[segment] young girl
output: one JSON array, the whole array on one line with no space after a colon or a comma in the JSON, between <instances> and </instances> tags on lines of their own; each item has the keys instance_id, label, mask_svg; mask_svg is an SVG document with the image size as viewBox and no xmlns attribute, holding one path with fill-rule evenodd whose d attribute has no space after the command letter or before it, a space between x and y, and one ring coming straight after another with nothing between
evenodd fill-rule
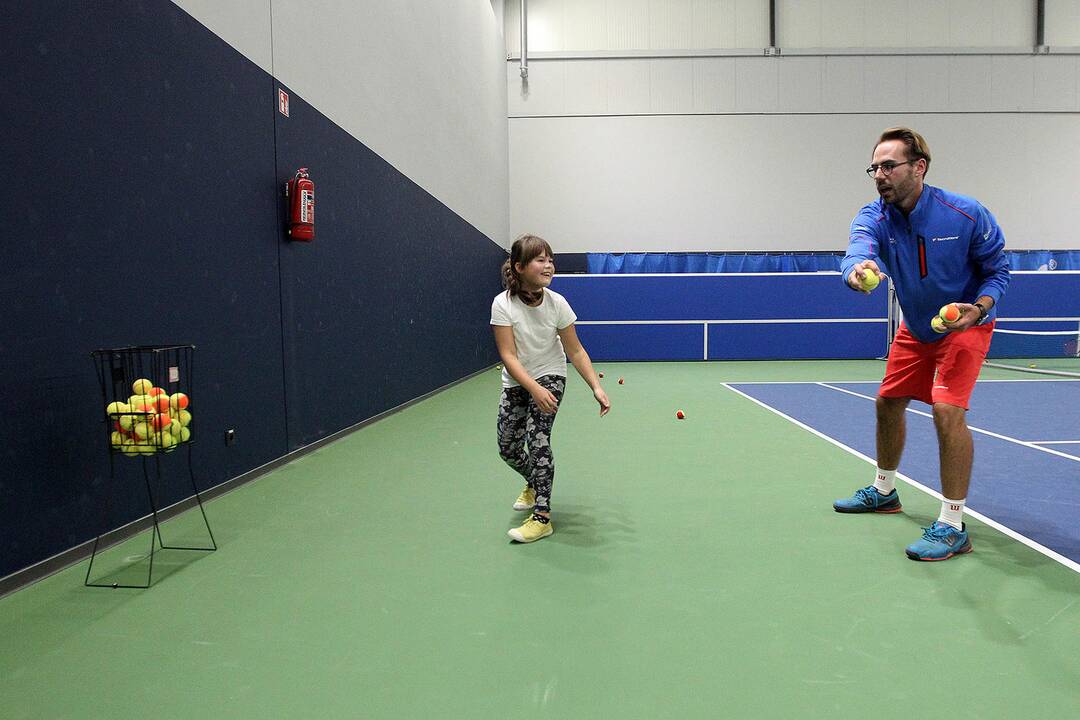
<instances>
[{"instance_id":1,"label":"young girl","mask_svg":"<svg viewBox=\"0 0 1080 720\"><path fill-rule=\"evenodd\" d=\"M515 510L532 510L531 516L519 527L509 531L510 537L519 542L533 542L554 533L550 518L550 496L554 474L554 464L550 444L552 426L565 386L567 357L592 390L602 417L610 410L610 403L574 328L576 316L563 296L548 289L554 273L553 251L546 241L534 235L521 235L512 245L510 256L502 268L505 291L496 296L492 304L491 321L498 350L503 363L502 388L497 427L500 454L504 461L525 479L527 485L513 506Z\"/></svg>"}]
</instances>

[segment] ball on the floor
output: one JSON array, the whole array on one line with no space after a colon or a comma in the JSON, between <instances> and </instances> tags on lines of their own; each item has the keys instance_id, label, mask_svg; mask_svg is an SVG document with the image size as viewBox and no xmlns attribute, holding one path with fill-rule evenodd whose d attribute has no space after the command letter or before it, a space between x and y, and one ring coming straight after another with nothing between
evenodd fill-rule
<instances>
[{"instance_id":1,"label":"ball on the floor","mask_svg":"<svg viewBox=\"0 0 1080 720\"><path fill-rule=\"evenodd\" d=\"M685 415L683 411L679 410L676 413L676 415L677 419L681 419L680 420L685 418Z\"/></svg>"},{"instance_id":2,"label":"ball on the floor","mask_svg":"<svg viewBox=\"0 0 1080 720\"><path fill-rule=\"evenodd\" d=\"M618 380L618 384L622 385L623 383L624 385L624 379L620 377Z\"/></svg>"}]
</instances>

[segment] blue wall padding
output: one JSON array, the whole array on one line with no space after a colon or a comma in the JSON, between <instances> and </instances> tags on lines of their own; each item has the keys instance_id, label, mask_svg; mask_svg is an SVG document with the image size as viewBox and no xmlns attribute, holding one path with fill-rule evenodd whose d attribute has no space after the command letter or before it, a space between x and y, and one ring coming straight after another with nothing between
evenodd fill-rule
<instances>
[{"instance_id":1,"label":"blue wall padding","mask_svg":"<svg viewBox=\"0 0 1080 720\"><path fill-rule=\"evenodd\" d=\"M703 360L703 330L701 324L689 325L578 325L576 329L580 339L594 361L632 360L637 361L666 360Z\"/></svg>"},{"instance_id":2,"label":"blue wall padding","mask_svg":"<svg viewBox=\"0 0 1080 720\"><path fill-rule=\"evenodd\" d=\"M744 252L712 253L658 252L654 253L587 253L588 272L593 274L640 273L716 273L739 272L796 272L839 271L843 252L749 253ZM1080 270L1080 250L1028 250L1024 251L1007 251L1011 268L1015 270ZM565 272L572 271L568 268L559 268Z\"/></svg>"},{"instance_id":3,"label":"blue wall padding","mask_svg":"<svg viewBox=\"0 0 1080 720\"><path fill-rule=\"evenodd\" d=\"M453 381L498 360L489 324L491 300L500 289L499 271L505 251L300 98L293 95L288 119L277 112L278 178L291 177L299 167L308 166L316 184L316 240L312 243L292 242L281 246L286 390L290 450Z\"/></svg>"},{"instance_id":4,"label":"blue wall padding","mask_svg":"<svg viewBox=\"0 0 1080 720\"><path fill-rule=\"evenodd\" d=\"M1011 276L1010 284L999 305L998 314L1000 318L1080 316L1080 272L1057 272L1017 273L1013 272Z\"/></svg>"},{"instance_id":5,"label":"blue wall padding","mask_svg":"<svg viewBox=\"0 0 1080 720\"><path fill-rule=\"evenodd\" d=\"M815 274L663 276L630 275L599 277L587 275L556 276L552 288L566 296L580 320L732 320L808 318L884 318L887 313L887 293L880 291L867 296L847 288L836 273Z\"/></svg>"},{"instance_id":6,"label":"blue wall padding","mask_svg":"<svg viewBox=\"0 0 1080 720\"><path fill-rule=\"evenodd\" d=\"M504 251L292 93L290 121L277 114L274 79L168 0L130 0L99 4L47 2L7 3L1 12L9 32L0 46L0 92L5 104L4 157L11 187L20 190L7 209L12 224L1 253L7 280L0 288L4 316L0 341L0 374L7 410L0 415L0 578L148 513L138 460L117 457L119 486L108 518L101 513L110 474L100 394L89 351L104 347L182 343L196 344L192 400L194 469L201 488L213 486L497 361L487 322ZM300 165L309 166L316 182L317 240L312 244L291 244L284 238L282 185ZM191 494L185 466L177 453L162 458L164 482L157 499L163 507ZM237 443L226 448L222 432L235 428Z\"/></svg>"}]
</instances>

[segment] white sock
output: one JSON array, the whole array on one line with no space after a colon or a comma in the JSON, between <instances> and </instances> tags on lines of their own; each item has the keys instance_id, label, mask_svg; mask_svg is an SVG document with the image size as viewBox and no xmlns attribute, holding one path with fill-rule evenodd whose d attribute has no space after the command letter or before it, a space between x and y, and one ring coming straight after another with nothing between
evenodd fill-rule
<instances>
[{"instance_id":1,"label":"white sock","mask_svg":"<svg viewBox=\"0 0 1080 720\"><path fill-rule=\"evenodd\" d=\"M940 515L939 514L938 522L949 524L958 530L963 530L963 522L962 518L965 505L966 499L955 500L946 498L943 498Z\"/></svg>"},{"instance_id":2,"label":"white sock","mask_svg":"<svg viewBox=\"0 0 1080 720\"><path fill-rule=\"evenodd\" d=\"M895 480L896 470L884 470L879 467L876 470L875 479L873 485L881 495L887 495L893 491L895 487Z\"/></svg>"}]
</instances>

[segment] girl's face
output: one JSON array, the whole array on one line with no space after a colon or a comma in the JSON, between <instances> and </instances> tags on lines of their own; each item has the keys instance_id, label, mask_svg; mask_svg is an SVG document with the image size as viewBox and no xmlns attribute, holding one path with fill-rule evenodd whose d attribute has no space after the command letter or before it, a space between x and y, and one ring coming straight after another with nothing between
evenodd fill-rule
<instances>
[{"instance_id":1,"label":"girl's face","mask_svg":"<svg viewBox=\"0 0 1080 720\"><path fill-rule=\"evenodd\" d=\"M515 268L520 276L523 288L528 291L536 291L549 286L555 270L553 256L542 253L525 264L516 263Z\"/></svg>"}]
</instances>

